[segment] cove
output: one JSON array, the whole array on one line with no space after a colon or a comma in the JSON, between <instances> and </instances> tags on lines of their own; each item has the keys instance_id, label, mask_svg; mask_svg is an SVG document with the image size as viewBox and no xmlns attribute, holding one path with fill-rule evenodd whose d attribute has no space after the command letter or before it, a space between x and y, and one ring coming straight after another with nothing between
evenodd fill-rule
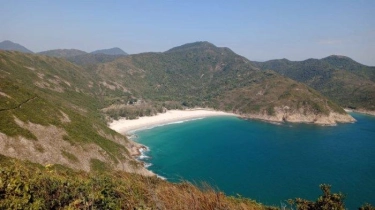
<instances>
[{"instance_id":1,"label":"cove","mask_svg":"<svg viewBox=\"0 0 375 210\"><path fill-rule=\"evenodd\" d=\"M352 115L358 122L350 124L340 124L336 126L321 126L305 124L285 124L277 125L260 121L245 120L234 117L213 117L162 126L136 132L136 141L145 145L151 150L145 153L149 158L142 160L152 165L148 169L172 182L177 182L184 180L198 183L204 181L230 195L239 194L269 205L278 205L287 199L298 197L315 200L321 193L318 185L324 183L331 184L333 193L340 191L346 194L345 204L348 209L356 209L365 202L375 204L375 117L353 113Z\"/></svg>"}]
</instances>

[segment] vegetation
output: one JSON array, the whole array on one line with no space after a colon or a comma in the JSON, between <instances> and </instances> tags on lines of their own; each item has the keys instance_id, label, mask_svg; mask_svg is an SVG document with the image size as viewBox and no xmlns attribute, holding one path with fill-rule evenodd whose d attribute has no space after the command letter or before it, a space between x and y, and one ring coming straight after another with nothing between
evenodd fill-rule
<instances>
[{"instance_id":1,"label":"vegetation","mask_svg":"<svg viewBox=\"0 0 375 210\"><path fill-rule=\"evenodd\" d=\"M71 62L75 64L83 66L87 66L91 67L96 64L108 62L110 62L124 56L125 55L116 55L98 54L94 54L89 53L85 54L67 57L66 59Z\"/></svg>"},{"instance_id":2,"label":"vegetation","mask_svg":"<svg viewBox=\"0 0 375 210\"><path fill-rule=\"evenodd\" d=\"M111 62L97 65L94 70L90 66L85 70L98 80L106 81L107 88L102 88L102 93L107 104L117 109L106 109L105 113L114 118L123 117L131 119L138 116L147 115L152 115L160 110L160 104L166 101L174 101L183 107L207 107L244 114L256 114L275 115L275 107L283 107L288 106L290 111L298 111L297 107L306 110L305 114L310 113L327 115L331 111L344 113L344 110L315 91L311 90L305 86L283 77L272 71L260 71L248 60L236 54L227 48L219 48L207 42L198 42L177 47L163 53L145 53L117 59ZM145 104L129 104L132 99L142 100ZM126 93L118 91L126 89Z\"/></svg>"},{"instance_id":3,"label":"vegetation","mask_svg":"<svg viewBox=\"0 0 375 210\"><path fill-rule=\"evenodd\" d=\"M48 56L27 54L16 52L0 51L0 133L5 140L20 143L12 148L17 155L34 162L44 162L38 157L54 150L53 156L58 156L61 164L43 166L15 160L0 156L0 208L21 209L35 208L48 209L67 208L98 209L267 209L271 208L241 197L229 197L210 188L199 188L188 183L172 184L154 177L144 177L139 175L112 171L117 168L124 170L128 167L137 167L141 165L131 157L128 149L135 144L107 127L107 120L125 117L130 119L163 112L167 109L182 109L188 107L208 107L243 114L254 114L275 115L279 108L290 112L304 110L304 114L328 115L332 111L345 113L339 106L305 85L284 77L272 71L261 71L246 59L234 53L229 48L219 48L207 42L197 42L177 47L163 53L148 53L101 60L95 55L95 61L84 67L75 65L66 60ZM73 171L65 166L79 168L75 163L86 170L91 169L91 173ZM83 152L91 157L85 157L67 148ZM26 152L17 152L17 146L24 146ZM8 148L0 148L2 154L8 153Z\"/></svg>"},{"instance_id":4,"label":"vegetation","mask_svg":"<svg viewBox=\"0 0 375 210\"><path fill-rule=\"evenodd\" d=\"M122 172L95 173L77 172L59 165L48 165L44 167L40 165L15 160L0 156L0 209L209 209L273 209L273 208L265 206L252 200L240 197L229 197L222 193L214 190L206 185L201 189L187 182L183 182L179 184L172 184L155 177L146 177L139 175Z\"/></svg>"},{"instance_id":5,"label":"vegetation","mask_svg":"<svg viewBox=\"0 0 375 210\"><path fill-rule=\"evenodd\" d=\"M31 130L27 126L34 125L42 126L52 129L60 129L66 134L62 135L62 141L67 141L72 145L89 145L93 143L98 146L104 151L103 155L108 158L109 162L106 164L114 164L131 159L128 151L125 146L129 143L126 138L108 128L104 119L98 110L103 106L100 99L95 93L99 88L93 81L90 75L86 73L79 67L60 59L37 55L26 54L15 52L0 51L0 67L1 71L0 82L0 132L7 136L17 138L21 136L29 140L38 141L37 136L43 135L37 130ZM63 150L59 153L71 163L78 163L77 158ZM40 143L34 143L36 151L40 153L46 152ZM58 144L58 136L49 136L50 141ZM29 160L35 160L30 155ZM0 151L5 150L3 147ZM118 141L114 141L117 137Z\"/></svg>"},{"instance_id":6,"label":"vegetation","mask_svg":"<svg viewBox=\"0 0 375 210\"><path fill-rule=\"evenodd\" d=\"M341 193L331 193L331 189L330 191L331 186L326 184L321 184L320 187L323 193L323 195L318 198L315 202L299 198L293 199L288 200L289 204L291 205L295 204L298 210L333 210L331 209L340 210L345 210L344 200L345 196Z\"/></svg>"},{"instance_id":7,"label":"vegetation","mask_svg":"<svg viewBox=\"0 0 375 210\"><path fill-rule=\"evenodd\" d=\"M340 106L354 109L375 110L375 67L369 67L358 63L349 58L342 56L330 56L319 60L317 59L310 59L303 61L291 61L284 59L276 60L272 60L265 62L254 62L255 65L264 70L271 69L294 80L304 83L313 88L340 105Z\"/></svg>"},{"instance_id":8,"label":"vegetation","mask_svg":"<svg viewBox=\"0 0 375 210\"><path fill-rule=\"evenodd\" d=\"M249 61L226 48L219 48L207 42L198 42L177 47L163 53L146 53L122 57L110 61L106 60L84 67L75 65L63 59L41 55L37 55L6 51L0 51L0 132L13 139L24 138L35 142L27 147L28 155L23 158L42 162L40 154L52 155L51 150L45 150L41 138L47 139L49 144L56 149L57 161L69 165L80 164L87 169L101 165L89 159L97 159L112 167L122 167L121 164L128 164L133 160L128 150L133 143L107 127L107 122L121 117L132 119L142 116L154 115L169 109L180 109L196 107L207 107L245 115L250 114L258 114L266 116L276 115L280 112L298 112L303 115L327 115L331 112L345 113L342 109L333 102L325 98L311 88L279 75L272 71L260 71ZM73 148L81 148L81 152L93 145L100 147L93 149L98 156L89 157L66 153ZM19 144L11 146L17 151L23 145ZM70 54L70 51L61 51L60 55ZM0 148L3 154L8 154L6 148ZM62 140L72 146L69 150ZM48 130L51 136L42 135ZM92 56L111 56L98 54Z\"/></svg>"},{"instance_id":9,"label":"vegetation","mask_svg":"<svg viewBox=\"0 0 375 210\"><path fill-rule=\"evenodd\" d=\"M252 200L238 196L227 196L223 193L212 188L206 184L201 184L199 188L188 182L173 184L155 177L145 177L140 175L108 170L103 162L93 159L93 163L98 169L90 173L70 169L60 165L41 165L9 158L0 155L0 209L206 209L264 209L275 210L281 208L265 206ZM299 198L287 200L291 208L282 203L281 209L316 210L345 210L344 197L343 193L331 193L329 185L324 184L320 186L323 193L315 202ZM375 209L371 204L366 203L358 210L371 210Z\"/></svg>"}]
</instances>

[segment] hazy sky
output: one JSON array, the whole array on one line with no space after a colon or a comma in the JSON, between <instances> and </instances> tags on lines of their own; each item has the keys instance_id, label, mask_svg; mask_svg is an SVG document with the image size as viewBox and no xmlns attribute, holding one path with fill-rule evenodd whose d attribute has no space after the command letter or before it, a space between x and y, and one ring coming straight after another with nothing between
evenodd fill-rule
<instances>
[{"instance_id":1,"label":"hazy sky","mask_svg":"<svg viewBox=\"0 0 375 210\"><path fill-rule=\"evenodd\" d=\"M375 66L375 0L343 0L280 1L221 1L217 0L209 1L148 1L144 0L126 1L36 1L0 0L0 41L9 40L20 44L35 52L60 48L73 48L88 51L105 48L118 47L131 54L149 51L165 51L173 47L196 41L208 41L218 46L229 47L235 52L252 60L262 61L280 58L287 58L291 60L303 60L309 58L321 58L333 54L345 55L365 64Z\"/></svg>"}]
</instances>

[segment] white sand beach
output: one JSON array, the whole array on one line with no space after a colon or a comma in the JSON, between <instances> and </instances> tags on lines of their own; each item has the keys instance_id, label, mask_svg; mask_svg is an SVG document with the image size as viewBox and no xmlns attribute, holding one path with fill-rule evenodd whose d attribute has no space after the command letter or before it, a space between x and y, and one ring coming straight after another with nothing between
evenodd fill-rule
<instances>
[{"instance_id":1,"label":"white sand beach","mask_svg":"<svg viewBox=\"0 0 375 210\"><path fill-rule=\"evenodd\" d=\"M188 110L169 110L164 113L160 113L154 116L150 116L142 117L133 120L121 119L112 122L109 125L110 128L122 134L126 134L132 131L138 130L165 124L182 121L195 119L207 117L212 116L238 116L232 113L229 113L207 109L190 109Z\"/></svg>"}]
</instances>

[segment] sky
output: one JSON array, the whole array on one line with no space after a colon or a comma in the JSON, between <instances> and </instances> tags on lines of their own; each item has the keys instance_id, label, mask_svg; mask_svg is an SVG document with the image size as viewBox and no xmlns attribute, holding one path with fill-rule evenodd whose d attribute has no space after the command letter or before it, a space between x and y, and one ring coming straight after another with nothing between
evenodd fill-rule
<instances>
[{"instance_id":1,"label":"sky","mask_svg":"<svg viewBox=\"0 0 375 210\"><path fill-rule=\"evenodd\" d=\"M89 52L99 49L119 47L128 53L133 54L144 52L161 52L180 45L197 41L208 41L219 47L228 47L238 54L254 61L264 61L274 59L286 58L290 60L304 60L310 58L322 58L333 54L348 56L361 63L368 65L375 66L375 0L348 0L276 1L254 1L228 0L198 1L193 0L183 1L160 1L154 0L116 1L58 0L54 1L0 0L0 41L8 40L18 43L35 52L53 49L79 49Z\"/></svg>"}]
</instances>

